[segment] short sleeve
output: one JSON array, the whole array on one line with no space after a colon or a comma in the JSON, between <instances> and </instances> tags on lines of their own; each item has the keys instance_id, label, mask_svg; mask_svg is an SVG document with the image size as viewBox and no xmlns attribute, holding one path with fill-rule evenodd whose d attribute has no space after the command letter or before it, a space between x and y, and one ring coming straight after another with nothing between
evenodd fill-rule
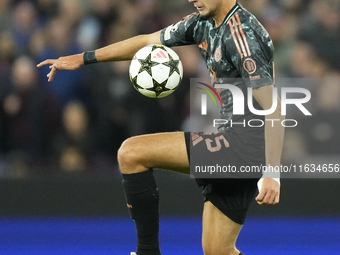
<instances>
[{"instance_id":1,"label":"short sleeve","mask_svg":"<svg viewBox=\"0 0 340 255\"><path fill-rule=\"evenodd\" d=\"M251 25L243 25L239 16L236 14L228 21L231 32L231 38L228 49L232 62L242 78L246 79L248 87L257 88L264 86L272 85L275 83L274 78L273 44L268 33L258 21L252 21Z\"/></svg>"},{"instance_id":2,"label":"short sleeve","mask_svg":"<svg viewBox=\"0 0 340 255\"><path fill-rule=\"evenodd\" d=\"M193 37L193 32L194 28L196 25L199 18L199 14L197 13L193 13L185 17L180 21L165 28L161 31L161 40L162 44L169 47L185 45L195 44L195 41Z\"/></svg>"}]
</instances>

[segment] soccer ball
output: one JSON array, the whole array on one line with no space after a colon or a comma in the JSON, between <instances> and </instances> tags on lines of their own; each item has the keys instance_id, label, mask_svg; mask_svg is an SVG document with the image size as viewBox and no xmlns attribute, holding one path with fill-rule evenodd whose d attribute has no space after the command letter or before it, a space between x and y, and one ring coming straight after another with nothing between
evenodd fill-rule
<instances>
[{"instance_id":1,"label":"soccer ball","mask_svg":"<svg viewBox=\"0 0 340 255\"><path fill-rule=\"evenodd\" d=\"M129 70L130 79L135 89L142 94L151 98L161 98L169 95L177 89L183 77L183 67L178 55L171 49L163 45L158 45L149 45L139 50L134 56L131 62Z\"/></svg>"}]
</instances>

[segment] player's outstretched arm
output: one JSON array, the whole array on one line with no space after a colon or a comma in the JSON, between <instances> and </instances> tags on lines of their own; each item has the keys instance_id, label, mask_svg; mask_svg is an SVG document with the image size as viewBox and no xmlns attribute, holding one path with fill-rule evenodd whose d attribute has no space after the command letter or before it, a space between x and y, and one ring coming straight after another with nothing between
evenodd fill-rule
<instances>
[{"instance_id":1,"label":"player's outstretched arm","mask_svg":"<svg viewBox=\"0 0 340 255\"><path fill-rule=\"evenodd\" d=\"M266 158L266 164L275 167L280 167L281 156L283 144L284 132L284 128L281 124L282 117L281 112L280 101L277 95L278 104L276 110L271 114L265 116L266 120L265 123L265 136ZM271 178L263 178L258 195L255 200L260 204L267 205L273 205L279 203L280 191L280 184L275 180ZM253 90L253 95L258 102L264 110L270 109L272 105L273 86L266 86ZM273 122L269 120L281 120Z\"/></svg>"},{"instance_id":2,"label":"player's outstretched arm","mask_svg":"<svg viewBox=\"0 0 340 255\"><path fill-rule=\"evenodd\" d=\"M116 43L107 46L94 51L96 62L118 61L127 60L131 60L135 53L140 49L145 46L152 44L161 44L160 37L161 30L151 34L145 35L141 35ZM51 70L47 75L49 82L53 81L57 71L60 70L67 70L71 71L76 70L85 65L84 60L84 53L73 55L57 58L59 59L48 59L38 64L37 67L48 65Z\"/></svg>"}]
</instances>

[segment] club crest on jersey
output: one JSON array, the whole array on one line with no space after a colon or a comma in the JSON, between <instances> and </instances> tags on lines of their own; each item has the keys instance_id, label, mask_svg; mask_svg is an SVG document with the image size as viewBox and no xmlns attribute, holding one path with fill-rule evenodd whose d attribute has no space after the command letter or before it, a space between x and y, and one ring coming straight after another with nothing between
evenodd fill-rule
<instances>
[{"instance_id":1,"label":"club crest on jersey","mask_svg":"<svg viewBox=\"0 0 340 255\"><path fill-rule=\"evenodd\" d=\"M216 62L219 62L221 59L221 49L219 46L215 51L214 57Z\"/></svg>"},{"instance_id":2,"label":"club crest on jersey","mask_svg":"<svg viewBox=\"0 0 340 255\"><path fill-rule=\"evenodd\" d=\"M254 60L250 58L248 58L244 60L243 65L244 69L250 74L251 74L255 73L257 66L256 68L256 64Z\"/></svg>"}]
</instances>

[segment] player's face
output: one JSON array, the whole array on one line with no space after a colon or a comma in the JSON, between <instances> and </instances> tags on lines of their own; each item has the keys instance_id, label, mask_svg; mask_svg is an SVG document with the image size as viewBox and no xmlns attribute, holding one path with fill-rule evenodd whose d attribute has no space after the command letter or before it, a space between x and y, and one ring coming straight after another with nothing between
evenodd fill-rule
<instances>
[{"instance_id":1,"label":"player's face","mask_svg":"<svg viewBox=\"0 0 340 255\"><path fill-rule=\"evenodd\" d=\"M219 7L222 1L220 0L189 0L189 2L192 2L200 14L201 15L206 18L214 18L217 14L218 7Z\"/></svg>"}]
</instances>

